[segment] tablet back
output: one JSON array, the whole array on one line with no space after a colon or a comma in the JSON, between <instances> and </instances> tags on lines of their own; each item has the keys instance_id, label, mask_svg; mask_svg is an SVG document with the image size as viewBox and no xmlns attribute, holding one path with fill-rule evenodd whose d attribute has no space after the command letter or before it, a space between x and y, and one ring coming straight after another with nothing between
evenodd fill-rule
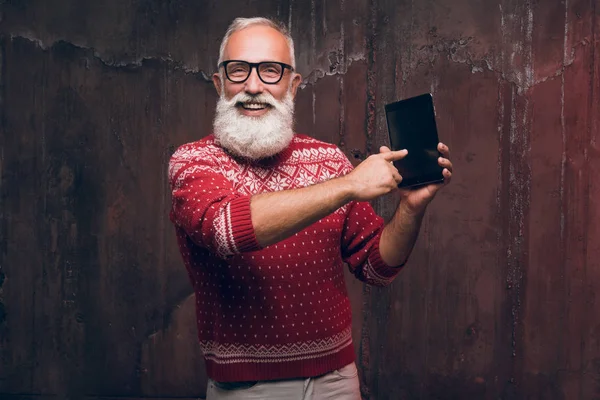
<instances>
[{"instance_id":1,"label":"tablet back","mask_svg":"<svg viewBox=\"0 0 600 400\"><path fill-rule=\"evenodd\" d=\"M392 150L408 149L408 155L403 159L393 163L404 179L398 187L410 187L443 181L442 169L437 162L440 154L436 148L439 142L432 95L428 93L389 104L385 106L389 137Z\"/></svg>"}]
</instances>

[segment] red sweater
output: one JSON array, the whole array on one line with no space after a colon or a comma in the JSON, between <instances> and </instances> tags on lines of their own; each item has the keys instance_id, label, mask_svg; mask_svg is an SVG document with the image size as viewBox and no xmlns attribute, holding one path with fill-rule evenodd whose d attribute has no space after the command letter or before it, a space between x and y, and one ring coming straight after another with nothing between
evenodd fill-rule
<instances>
[{"instance_id":1,"label":"red sweater","mask_svg":"<svg viewBox=\"0 0 600 400\"><path fill-rule=\"evenodd\" d=\"M172 156L169 167L169 177L172 190L172 210L170 216L175 226L180 250L195 292L198 334L209 377L218 381L268 380L317 376L339 368L355 359L351 335L351 311L343 274L343 262L347 263L353 274L362 281L376 285L387 285L401 269L387 266L380 257L379 242L383 221L367 202L351 202L300 232L275 244L262 248L257 243L251 220L250 199L253 194L303 187L346 174L353 167L338 147L297 134L288 148L270 160L252 163L233 158L216 145L212 136L181 146Z\"/></svg>"}]
</instances>

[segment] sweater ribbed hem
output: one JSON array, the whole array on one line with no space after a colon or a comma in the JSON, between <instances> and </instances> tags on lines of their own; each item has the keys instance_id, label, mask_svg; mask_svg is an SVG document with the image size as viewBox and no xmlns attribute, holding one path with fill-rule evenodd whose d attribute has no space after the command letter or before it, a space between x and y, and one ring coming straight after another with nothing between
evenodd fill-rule
<instances>
[{"instance_id":1,"label":"sweater ribbed hem","mask_svg":"<svg viewBox=\"0 0 600 400\"><path fill-rule=\"evenodd\" d=\"M219 364L212 360L206 360L207 376L214 380L221 382L250 381L258 381L288 379L314 377L319 376L340 368L355 361L355 354L351 340L348 345L342 349L337 353L309 360L304 359L296 361L276 363L261 362L259 361L252 363L247 362L239 363Z\"/></svg>"},{"instance_id":2,"label":"sweater ribbed hem","mask_svg":"<svg viewBox=\"0 0 600 400\"><path fill-rule=\"evenodd\" d=\"M243 196L233 199L230 203L230 207L231 227L235 244L237 249L240 253L257 250L261 248L258 242L257 242L251 218L250 201L250 196Z\"/></svg>"},{"instance_id":3,"label":"sweater ribbed hem","mask_svg":"<svg viewBox=\"0 0 600 400\"><path fill-rule=\"evenodd\" d=\"M390 266L386 263L385 263L381 257L379 246L379 241L377 241L371 254L369 257L369 261L373 269L382 277L390 279L393 278L401 271L404 264L397 266Z\"/></svg>"}]
</instances>

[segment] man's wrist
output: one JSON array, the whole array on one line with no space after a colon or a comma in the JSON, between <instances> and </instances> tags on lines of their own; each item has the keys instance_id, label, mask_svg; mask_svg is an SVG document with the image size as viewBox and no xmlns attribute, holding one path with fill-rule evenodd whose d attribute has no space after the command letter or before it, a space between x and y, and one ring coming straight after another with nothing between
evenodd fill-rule
<instances>
[{"instance_id":1,"label":"man's wrist","mask_svg":"<svg viewBox=\"0 0 600 400\"><path fill-rule=\"evenodd\" d=\"M355 184L349 176L348 174L343 176L332 180L337 186L340 191L340 196L342 197L344 204L345 204L356 199L356 193Z\"/></svg>"},{"instance_id":2,"label":"man's wrist","mask_svg":"<svg viewBox=\"0 0 600 400\"><path fill-rule=\"evenodd\" d=\"M406 201L401 201L398 206L397 212L405 216L410 218L421 219L424 215L428 204L421 207L412 207L408 205Z\"/></svg>"}]
</instances>

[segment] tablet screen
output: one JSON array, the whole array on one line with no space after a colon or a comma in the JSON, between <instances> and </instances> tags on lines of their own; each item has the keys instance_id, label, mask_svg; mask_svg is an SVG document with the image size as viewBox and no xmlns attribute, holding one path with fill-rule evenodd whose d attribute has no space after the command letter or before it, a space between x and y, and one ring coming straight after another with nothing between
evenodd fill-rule
<instances>
[{"instance_id":1,"label":"tablet screen","mask_svg":"<svg viewBox=\"0 0 600 400\"><path fill-rule=\"evenodd\" d=\"M385 108L391 147L392 150L408 149L408 155L403 159L393 163L403 177L400 187L416 186L436 182L443 181L442 169L438 163L439 153L437 149L438 139L433 102L431 94L425 94L386 105Z\"/></svg>"}]
</instances>

